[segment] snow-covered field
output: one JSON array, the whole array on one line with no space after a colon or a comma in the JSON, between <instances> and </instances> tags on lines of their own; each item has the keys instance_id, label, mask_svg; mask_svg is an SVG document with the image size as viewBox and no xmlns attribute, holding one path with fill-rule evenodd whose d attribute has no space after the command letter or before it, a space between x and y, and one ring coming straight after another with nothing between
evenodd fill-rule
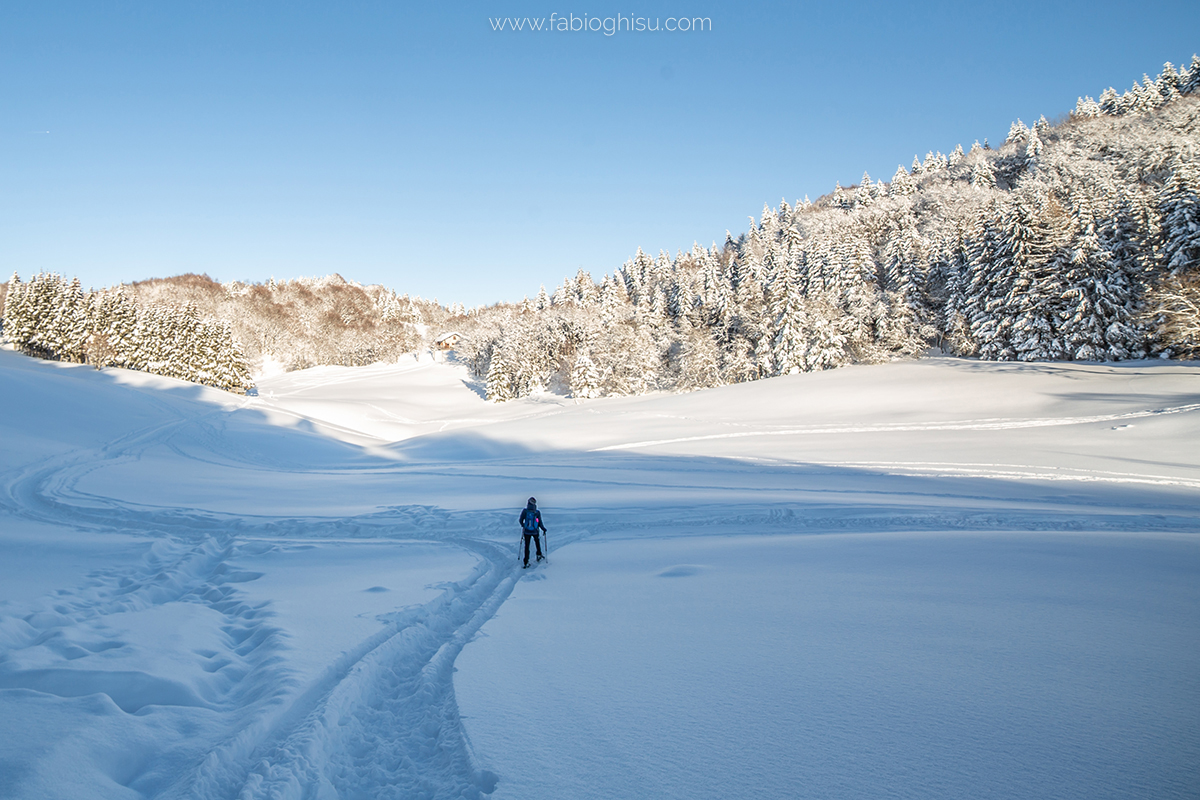
<instances>
[{"instance_id":1,"label":"snow-covered field","mask_svg":"<svg viewBox=\"0 0 1200 800\"><path fill-rule=\"evenodd\" d=\"M687 394L577 401L548 395L493 406L460 366L429 358L366 368L320 368L264 378L255 397L239 397L142 374L36 361L0 351L0 798L246 797L747 798L1200 797L1200 366L1176 364L998 364L944 359L848 368ZM516 560L516 514L530 494L543 506L552 554L549 566L524 573Z\"/></svg>"}]
</instances>

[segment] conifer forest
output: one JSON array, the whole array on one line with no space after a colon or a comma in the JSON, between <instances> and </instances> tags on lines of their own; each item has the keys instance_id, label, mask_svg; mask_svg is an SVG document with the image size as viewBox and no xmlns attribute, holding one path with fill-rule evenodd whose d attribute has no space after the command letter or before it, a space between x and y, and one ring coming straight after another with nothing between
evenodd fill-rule
<instances>
[{"instance_id":1,"label":"conifer forest","mask_svg":"<svg viewBox=\"0 0 1200 800\"><path fill-rule=\"evenodd\" d=\"M323 364L357 365L397 359L453 331L459 335L455 357L465 362L495 402L549 390L584 398L696 389L798 372L916 357L931 351L990 360L1114 360L1200 357L1200 60L1195 55L1189 65L1135 82L1130 90L1083 98L1061 121L1014 122L1005 141L928 153L883 181L868 176L817 199L767 206L747 230L706 247L652 256L641 251L599 282L583 270L523 301L466 309L351 283L337 276L261 284L217 283L206 276L186 275L91 292L55 273L13 278L3 289L5 339L18 349L38 357L143 370L240 392L251 388L253 372L269 360L291 370Z\"/></svg>"}]
</instances>

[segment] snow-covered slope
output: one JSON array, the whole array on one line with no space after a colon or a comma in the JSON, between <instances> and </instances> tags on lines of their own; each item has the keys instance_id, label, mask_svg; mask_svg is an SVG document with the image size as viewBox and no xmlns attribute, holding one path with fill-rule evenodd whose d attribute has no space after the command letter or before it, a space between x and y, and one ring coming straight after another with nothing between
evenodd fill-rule
<instances>
[{"instance_id":1,"label":"snow-covered slope","mask_svg":"<svg viewBox=\"0 0 1200 800\"><path fill-rule=\"evenodd\" d=\"M1006 797L1191 796L1200 778L1200 738L1193 723L1200 699L1200 367L1167 363L1015 365L936 359L801 375L687 394L579 401L548 395L489 405L461 366L424 357L386 367L321 368L264 379L256 397L237 397L149 375L46 363L0 351L0 741L0 796L11 797L541 797ZM515 559L517 509L534 493L544 509L552 554L550 567L524 574Z\"/></svg>"}]
</instances>

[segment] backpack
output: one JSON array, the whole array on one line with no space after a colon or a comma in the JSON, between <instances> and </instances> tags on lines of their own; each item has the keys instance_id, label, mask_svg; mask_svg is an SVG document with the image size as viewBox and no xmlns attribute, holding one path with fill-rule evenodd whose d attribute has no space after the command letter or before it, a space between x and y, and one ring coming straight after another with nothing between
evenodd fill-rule
<instances>
[{"instance_id":1,"label":"backpack","mask_svg":"<svg viewBox=\"0 0 1200 800\"><path fill-rule=\"evenodd\" d=\"M522 513L522 521L524 532L533 533L538 530L539 518L539 513L537 509L526 508Z\"/></svg>"}]
</instances>

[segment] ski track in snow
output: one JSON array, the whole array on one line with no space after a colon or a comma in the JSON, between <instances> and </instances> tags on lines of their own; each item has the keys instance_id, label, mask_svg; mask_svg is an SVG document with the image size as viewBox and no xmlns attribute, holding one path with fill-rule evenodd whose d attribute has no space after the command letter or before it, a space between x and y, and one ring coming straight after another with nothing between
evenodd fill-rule
<instances>
[{"instance_id":1,"label":"ski track in snow","mask_svg":"<svg viewBox=\"0 0 1200 800\"><path fill-rule=\"evenodd\" d=\"M805 436L809 435L944 431L987 431L1089 424L1118 421L1191 412L1200 410L1200 403L1173 407L1104 415L1033 419L992 419L842 426L829 425L768 430L746 431L623 443L594 448L593 452L635 449L682 443L767 436Z\"/></svg>"},{"instance_id":2,"label":"ski track in snow","mask_svg":"<svg viewBox=\"0 0 1200 800\"><path fill-rule=\"evenodd\" d=\"M16 664L23 649L45 646L62 654L122 646L112 641L82 642L64 632L110 615L178 602L193 603L220 615L224 649L197 654L211 678L203 692L148 675L125 683L104 671L15 669L0 661L0 688L25 688L67 697L102 691L130 715L148 703L197 706L227 713L229 723L198 764L162 791L163 796L204 798L473 797L492 792L498 778L478 766L458 713L452 679L455 657L507 598L522 575L511 546L511 519L495 511L454 513L422 506L394 507L343 519L313 516L251 516L126 501L82 492L77 486L90 472L141 459L149 448L166 447L182 458L221 465L235 463L251 469L275 469L263 455L229 451L214 427L227 411L189 416L161 402L175 417L120 437L104 445L60 454L1 476L0 505L21 518L82 530L136 532L156 540L141 564L95 574L82 587L60 591L17 630ZM315 682L302 686L288 667L270 605L250 603L239 586L259 577L229 562L271 549L271 537L285 533L291 537L423 540L461 547L480 559L471 575L443 586L435 600L391 614L382 630L342 654ZM620 513L577 508L551 539L556 548L589 537L623 537L653 527L662 536L718 526L795 531L922 529L1146 529L1155 525L1145 517L1098 510L997 509L994 498L982 498L975 509L963 493L954 495L958 507L945 509L934 494L900 507L878 502L862 511L823 492L824 502L730 508L722 515L704 507L669 505ZM1200 410L1199 404L1106 415L1032 419L991 419L903 424L794 427L631 442L593 448L594 453L732 438L956 430L997 430L1112 422ZM1131 473L987 463L848 461L828 465L886 474L1021 480L1102 482L1200 488L1198 480ZM371 378L366 373L296 377L291 390L254 401L274 413L309 419L270 402L309 389ZM376 465L361 471L470 477L470 464ZM1154 515L1167 530L1195 530L1196 512ZM589 477L585 466L572 462L571 483L622 485L611 473ZM696 487L721 479L710 470L696 469ZM434 421L443 427L485 422L467 417ZM183 429L209 449L175 441ZM416 422L371 405L393 422ZM643 488L655 485L642 474L628 482ZM670 473L677 479L690 471L681 463ZM557 412L549 410L526 415L526 420ZM337 423L312 420L333 430ZM555 481L552 462L545 480Z\"/></svg>"},{"instance_id":3,"label":"ski track in snow","mask_svg":"<svg viewBox=\"0 0 1200 800\"><path fill-rule=\"evenodd\" d=\"M218 690L200 698L183 686L145 676L82 670L0 670L0 688L26 688L67 697L103 692L131 715L146 705L194 705L242 713L224 740L215 744L201 763L162 794L179 797L469 797L492 791L496 778L476 768L457 711L451 680L455 656L506 598L519 577L510 551L484 539L456 536L433 537L432 541L460 546L481 557L481 566L466 580L446 585L436 600L395 614L383 630L344 654L317 682L301 692L280 653L279 629L270 624L270 608L252 606L239 596L238 584L259 577L230 567L229 560L271 546L245 540L249 534L269 534L281 527L313 537L346 535L347 525L332 519L245 519L191 509L153 508L73 492L74 485L86 472L139 457L145 449L164 442L181 426L204 424L204 417L155 425L120 438L97 450L80 450L54 457L5 477L1 504L11 513L37 521L97 531L137 531L159 538L142 565L98 575L78 590L59 590L51 607L27 617L22 642L9 654L62 639L61 650L80 647L62 634L86 621L174 602L199 603L222 614L226 650L201 654ZM402 530L407 540L419 539L429 518L445 516L431 509L405 508L363 519L372 537L387 537L390 530ZM123 646L118 640L83 644L94 651Z\"/></svg>"}]
</instances>

